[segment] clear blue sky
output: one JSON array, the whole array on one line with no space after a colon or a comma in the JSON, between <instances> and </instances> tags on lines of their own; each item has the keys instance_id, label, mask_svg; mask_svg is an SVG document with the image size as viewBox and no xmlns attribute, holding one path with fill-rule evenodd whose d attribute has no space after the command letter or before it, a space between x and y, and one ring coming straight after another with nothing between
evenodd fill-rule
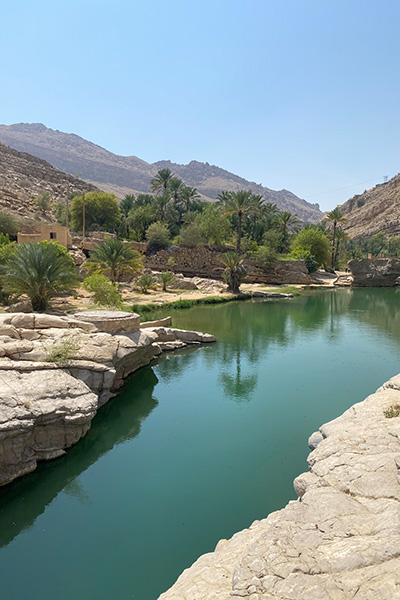
<instances>
[{"instance_id":1,"label":"clear blue sky","mask_svg":"<svg viewBox=\"0 0 400 600\"><path fill-rule=\"evenodd\" d=\"M327 210L400 170L400 69L400 0L169 0L3 0L1 7L0 65L1 73L0 122L7 124L19 122L41 122L54 129L76 133L118 154L135 155L150 162L168 158L182 164L194 159L215 164L273 189L287 189Z\"/></svg>"}]
</instances>

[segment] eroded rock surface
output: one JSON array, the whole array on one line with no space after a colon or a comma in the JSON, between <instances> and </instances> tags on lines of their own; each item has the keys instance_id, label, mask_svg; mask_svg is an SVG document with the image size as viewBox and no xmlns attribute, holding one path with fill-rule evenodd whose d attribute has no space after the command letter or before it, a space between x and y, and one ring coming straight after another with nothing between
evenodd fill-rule
<instances>
[{"instance_id":1,"label":"eroded rock surface","mask_svg":"<svg viewBox=\"0 0 400 600\"><path fill-rule=\"evenodd\" d=\"M377 258L375 259L358 259L350 260L348 264L353 278L353 285L356 287L392 287L396 285L397 280L400 276L400 259L394 258Z\"/></svg>"},{"instance_id":2,"label":"eroded rock surface","mask_svg":"<svg viewBox=\"0 0 400 600\"><path fill-rule=\"evenodd\" d=\"M128 375L147 364L164 350L173 350L190 344L216 340L211 335L162 327L150 327L141 329L139 316L131 313L99 311L68 317L31 313L0 314L0 486L35 469L37 460L53 458L63 453L65 449L77 442L86 432L98 408L108 401L122 385Z\"/></svg>"},{"instance_id":3,"label":"eroded rock surface","mask_svg":"<svg viewBox=\"0 0 400 600\"><path fill-rule=\"evenodd\" d=\"M255 600L348 600L352 598L367 600L392 600L400 598L400 417L386 418L383 411L400 403L400 375L392 379L361 403L354 405L340 417L320 428L319 436L314 435L312 442L318 442L308 458L309 471L296 478L294 485L300 500L289 502L285 508L269 515L266 519L237 534L230 541L222 540L214 552L200 557L196 563L182 574L172 588L160 596L160 600L229 600L233 598Z\"/></svg>"}]
</instances>

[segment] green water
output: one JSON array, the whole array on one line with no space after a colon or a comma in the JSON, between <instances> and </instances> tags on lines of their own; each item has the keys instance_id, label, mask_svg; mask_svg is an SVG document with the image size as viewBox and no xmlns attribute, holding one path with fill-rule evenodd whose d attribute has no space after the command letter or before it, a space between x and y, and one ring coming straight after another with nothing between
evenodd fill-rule
<instances>
[{"instance_id":1,"label":"green water","mask_svg":"<svg viewBox=\"0 0 400 600\"><path fill-rule=\"evenodd\" d=\"M318 291L289 301L241 302L174 312L174 325L215 333L219 342L168 355L130 377L121 395L102 408L86 437L62 458L40 465L36 472L0 490L0 568L2 600L126 600L155 600L200 554L212 550L220 538L226 538L294 498L292 479L306 468L307 438L312 431L373 391L387 379L400 371L400 293L393 289Z\"/></svg>"}]
</instances>

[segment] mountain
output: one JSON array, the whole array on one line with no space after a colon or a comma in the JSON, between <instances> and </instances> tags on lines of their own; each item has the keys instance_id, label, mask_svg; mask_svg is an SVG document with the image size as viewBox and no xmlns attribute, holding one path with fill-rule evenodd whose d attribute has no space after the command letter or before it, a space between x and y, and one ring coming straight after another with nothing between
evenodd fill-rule
<instances>
[{"instance_id":1,"label":"mountain","mask_svg":"<svg viewBox=\"0 0 400 600\"><path fill-rule=\"evenodd\" d=\"M252 189L256 194L262 194L267 202L275 202L280 209L296 213L303 221L318 222L322 216L318 204L311 204L286 190L274 191L210 164L193 161L186 165L175 164L168 161L162 161L150 164L135 156L122 156L116 155L97 145L74 134L69 134L47 128L42 124L31 124L21 123L8 126L0 124L0 140L15 149L29 153L46 160L55 167L71 174L75 174L107 191L111 191L121 198L128 193L149 192L151 180L160 168L169 168L187 184L197 188L204 200L214 200L222 190Z\"/></svg>"},{"instance_id":2,"label":"mountain","mask_svg":"<svg viewBox=\"0 0 400 600\"><path fill-rule=\"evenodd\" d=\"M356 195L344 203L340 208L345 215L347 220L343 227L352 238L358 236L371 237L379 233L383 233L389 236L396 236L400 235L400 173L386 183L379 184L360 195Z\"/></svg>"},{"instance_id":3,"label":"mountain","mask_svg":"<svg viewBox=\"0 0 400 600\"><path fill-rule=\"evenodd\" d=\"M89 192L96 189L93 185L60 171L45 161L24 152L20 152L7 146L0 142L0 210L4 210L14 215L23 226L25 231L39 221L44 220L52 221L56 219L51 211L46 215L38 209L35 199L45 191L49 191L54 201L65 201L68 184L71 191L84 192Z\"/></svg>"}]
</instances>

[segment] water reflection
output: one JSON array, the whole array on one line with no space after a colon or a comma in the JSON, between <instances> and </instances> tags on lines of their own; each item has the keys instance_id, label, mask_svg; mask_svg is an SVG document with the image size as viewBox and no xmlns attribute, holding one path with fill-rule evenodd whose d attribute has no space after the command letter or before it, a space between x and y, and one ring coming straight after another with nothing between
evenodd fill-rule
<instances>
[{"instance_id":1,"label":"water reflection","mask_svg":"<svg viewBox=\"0 0 400 600\"><path fill-rule=\"evenodd\" d=\"M82 504L91 500L79 482L79 475L117 444L133 438L139 434L143 422L157 405L157 400L151 395L158 380L153 370L148 367L141 371L140 389L132 402L132 384L129 393L124 392L104 406L92 422L92 426L84 438L64 456L49 462L41 463L36 471L5 487L0 489L0 547L7 545L21 532L30 527L61 490L74 497Z\"/></svg>"}]
</instances>

